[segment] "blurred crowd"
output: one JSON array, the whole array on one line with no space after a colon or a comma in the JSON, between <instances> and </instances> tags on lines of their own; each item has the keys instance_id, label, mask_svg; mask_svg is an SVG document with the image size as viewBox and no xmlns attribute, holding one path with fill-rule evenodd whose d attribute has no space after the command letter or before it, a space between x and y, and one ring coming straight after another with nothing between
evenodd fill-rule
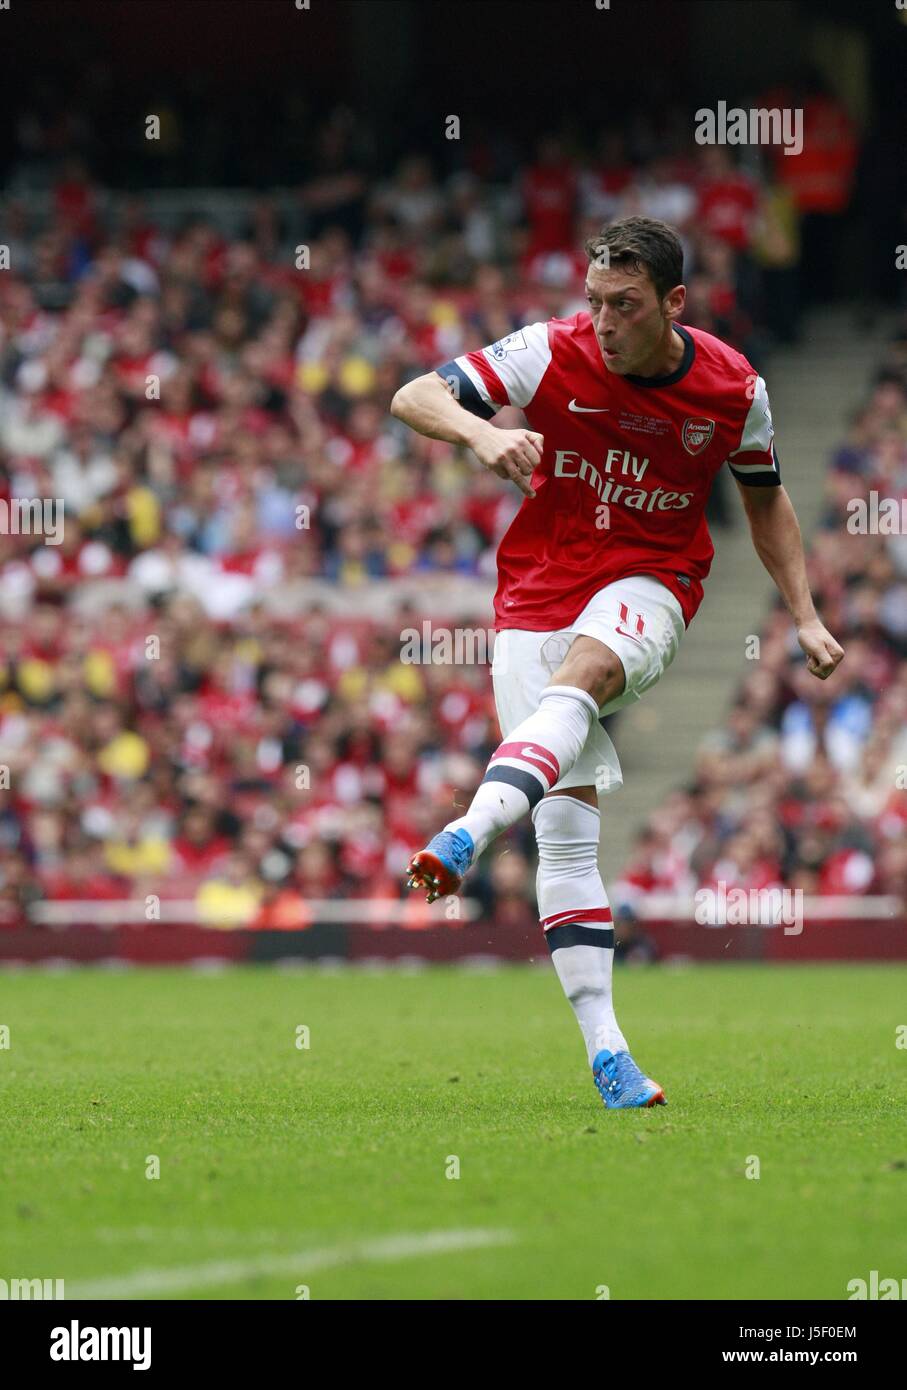
<instances>
[{"instance_id":1,"label":"blurred crowd","mask_svg":"<svg viewBox=\"0 0 907 1390\"><path fill-rule=\"evenodd\" d=\"M38 900L178 898L215 925L294 926L308 921L311 899L401 895L401 864L474 788L498 739L488 666L401 662L401 631L432 617L431 606L373 613L368 599L397 580L492 583L496 545L519 504L516 492L449 446L415 436L387 414L391 395L410 377L534 321L582 309L583 237L631 211L667 218L681 230L687 251L688 321L735 343L758 365L773 342L796 338L801 190L771 169L744 171L725 147L635 148L612 130L580 158L549 136L503 187L481 164L441 176L426 156L407 157L387 179L368 179L353 156L350 123L341 111L319 129L316 158L292 208L265 194L250 202L238 231L203 213L170 223L148 199L107 196L78 157L62 159L43 215L28 198L8 200L0 227L10 266L0 278L0 515L14 498L63 499L65 522L59 546L29 533L0 538L0 920L13 921ZM904 486L905 362L894 359L830 471L828 522L811 558L813 584L831 628L852 641L834 693L795 674L783 619L775 615L731 720L699 753L692 787L669 800L640 837L620 892L722 879L772 879L827 891L903 890L905 868L902 804L892 793L890 763L901 756L907 685L903 550L841 534L841 509L855 487ZM473 890L491 916L531 920L532 844L526 828L480 869ZM343 601L328 608L318 601L319 581ZM469 618L478 629L490 621L490 603Z\"/></svg>"}]
</instances>

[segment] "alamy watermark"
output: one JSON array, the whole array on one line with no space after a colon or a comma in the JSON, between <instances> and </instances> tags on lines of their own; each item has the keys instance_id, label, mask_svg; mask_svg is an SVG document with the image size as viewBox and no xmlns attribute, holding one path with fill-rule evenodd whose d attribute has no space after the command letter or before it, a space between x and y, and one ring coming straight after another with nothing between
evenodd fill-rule
<instances>
[{"instance_id":1,"label":"alamy watermark","mask_svg":"<svg viewBox=\"0 0 907 1390\"><path fill-rule=\"evenodd\" d=\"M882 497L876 490L871 490L866 498L850 498L846 505L848 516L846 527L848 533L858 535L907 535L907 498Z\"/></svg>"},{"instance_id":2,"label":"alamy watermark","mask_svg":"<svg viewBox=\"0 0 907 1390\"><path fill-rule=\"evenodd\" d=\"M55 1326L50 1333L50 1359L56 1361L132 1361L134 1370L148 1370L151 1364L151 1326L137 1327L83 1326L74 1318L68 1326Z\"/></svg>"},{"instance_id":3,"label":"alamy watermark","mask_svg":"<svg viewBox=\"0 0 907 1390\"><path fill-rule=\"evenodd\" d=\"M869 1271L869 1279L853 1278L846 1284L850 1301L870 1301L907 1300L907 1278L900 1279L889 1277L880 1277L879 1271L874 1269Z\"/></svg>"},{"instance_id":4,"label":"alamy watermark","mask_svg":"<svg viewBox=\"0 0 907 1390\"><path fill-rule=\"evenodd\" d=\"M64 517L64 498L11 498L10 500L0 499L0 535L30 535L43 536L46 544L60 545L63 539Z\"/></svg>"},{"instance_id":5,"label":"alamy watermark","mask_svg":"<svg viewBox=\"0 0 907 1390\"><path fill-rule=\"evenodd\" d=\"M404 629L400 635L401 647L400 660L402 664L462 665L488 665L493 657L495 634L494 629L476 628L451 628L435 626L427 619L422 622L421 629L411 628Z\"/></svg>"},{"instance_id":6,"label":"alamy watermark","mask_svg":"<svg viewBox=\"0 0 907 1390\"><path fill-rule=\"evenodd\" d=\"M695 114L696 127L693 135L699 145L737 145L758 146L781 145L785 155L799 155L803 148L803 108L752 108L748 110L729 106L726 101L718 101L716 109L700 108Z\"/></svg>"},{"instance_id":7,"label":"alamy watermark","mask_svg":"<svg viewBox=\"0 0 907 1390\"><path fill-rule=\"evenodd\" d=\"M40 1301L63 1300L65 1296L63 1279L37 1278L32 1279L14 1278L8 1281L0 1277L0 1301Z\"/></svg>"},{"instance_id":8,"label":"alamy watermark","mask_svg":"<svg viewBox=\"0 0 907 1390\"><path fill-rule=\"evenodd\" d=\"M778 887L760 889L728 888L725 883L719 882L716 887L698 889L694 896L694 919L698 925L715 926L743 926L747 925L770 926L784 925L784 935L800 935L803 929L803 890Z\"/></svg>"}]
</instances>

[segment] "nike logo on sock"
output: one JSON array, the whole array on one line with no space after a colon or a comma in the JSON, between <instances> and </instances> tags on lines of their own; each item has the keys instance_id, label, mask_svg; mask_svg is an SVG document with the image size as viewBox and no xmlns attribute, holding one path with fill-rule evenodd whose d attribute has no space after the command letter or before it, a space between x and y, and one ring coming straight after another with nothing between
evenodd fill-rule
<instances>
[{"instance_id":1,"label":"nike logo on sock","mask_svg":"<svg viewBox=\"0 0 907 1390\"><path fill-rule=\"evenodd\" d=\"M559 768L547 757L539 751L531 747L523 747L519 756L526 758L534 758L551 768L554 773L559 773Z\"/></svg>"},{"instance_id":2,"label":"nike logo on sock","mask_svg":"<svg viewBox=\"0 0 907 1390\"><path fill-rule=\"evenodd\" d=\"M495 767L501 759L509 759L521 761L530 765L534 773L542 777L551 788L560 778L560 769L556 755L548 750L541 751L532 745L522 745L518 742L504 742L496 749L490 761L487 779L495 780Z\"/></svg>"}]
</instances>

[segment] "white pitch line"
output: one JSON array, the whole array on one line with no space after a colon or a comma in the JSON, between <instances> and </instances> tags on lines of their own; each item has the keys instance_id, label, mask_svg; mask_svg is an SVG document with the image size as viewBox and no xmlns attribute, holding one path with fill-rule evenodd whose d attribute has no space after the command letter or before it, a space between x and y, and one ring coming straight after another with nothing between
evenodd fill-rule
<instances>
[{"instance_id":1,"label":"white pitch line","mask_svg":"<svg viewBox=\"0 0 907 1390\"><path fill-rule=\"evenodd\" d=\"M66 1299L104 1300L148 1297L192 1288L231 1285L259 1276L288 1274L303 1283L313 1272L348 1264L390 1261L440 1253L449 1253L512 1244L515 1240L514 1233L504 1230L476 1229L431 1232L419 1235L399 1235L336 1246L303 1250L289 1254L264 1254L246 1259L220 1260L192 1266L140 1270L118 1277L65 1283Z\"/></svg>"}]
</instances>

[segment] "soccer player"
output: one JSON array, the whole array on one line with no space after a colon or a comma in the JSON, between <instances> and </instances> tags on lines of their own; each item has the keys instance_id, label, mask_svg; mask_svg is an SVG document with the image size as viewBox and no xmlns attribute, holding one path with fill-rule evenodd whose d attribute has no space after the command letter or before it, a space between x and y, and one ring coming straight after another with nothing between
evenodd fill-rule
<instances>
[{"instance_id":1,"label":"soccer player","mask_svg":"<svg viewBox=\"0 0 907 1390\"><path fill-rule=\"evenodd\" d=\"M681 242L673 228L659 220L633 216L610 225L587 243L586 312L527 326L480 351L470 352L403 386L392 401L391 412L421 434L469 447L483 466L518 485L525 499L499 547L493 685L503 738L467 811L444 827L409 863L409 886L426 890L428 901L456 892L469 868L495 837L531 811L540 854L537 887L540 917L554 965L582 1031L595 1083L607 1108L633 1108L665 1103L662 1088L639 1070L616 1020L612 1001L613 925L598 865L599 796L622 785L620 762L599 720L653 687L671 663L702 598L713 552L704 512L713 479L725 462L739 487L755 548L792 615L809 671L824 681L838 666L844 652L816 615L808 585L799 526L781 477L765 383L741 354L709 333L680 325L685 299ZM489 422L507 404L524 410L530 429L501 430Z\"/></svg>"}]
</instances>

